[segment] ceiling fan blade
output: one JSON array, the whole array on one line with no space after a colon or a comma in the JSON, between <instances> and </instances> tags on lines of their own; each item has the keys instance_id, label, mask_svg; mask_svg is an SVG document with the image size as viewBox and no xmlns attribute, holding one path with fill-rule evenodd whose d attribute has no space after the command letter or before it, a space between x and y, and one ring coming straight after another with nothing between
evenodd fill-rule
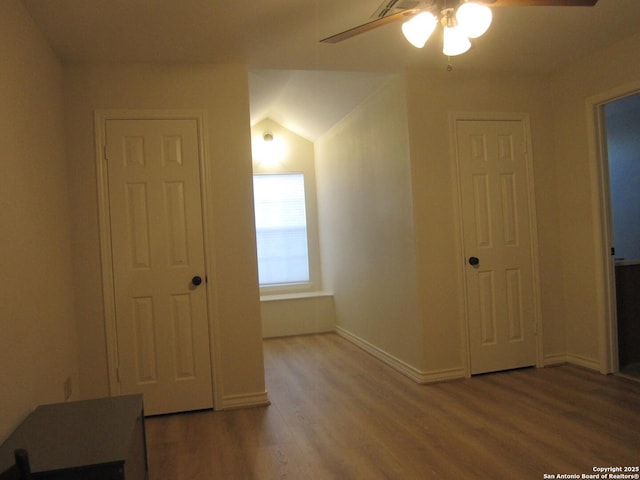
<instances>
[{"instance_id":1,"label":"ceiling fan blade","mask_svg":"<svg viewBox=\"0 0 640 480\"><path fill-rule=\"evenodd\" d=\"M392 22L399 21L418 12L420 9L408 9L401 12L383 17L352 28L337 34L325 38L319 41L325 43L337 43L374 29Z\"/></svg>"},{"instance_id":2,"label":"ceiling fan blade","mask_svg":"<svg viewBox=\"0 0 640 480\"><path fill-rule=\"evenodd\" d=\"M485 3L492 7L515 6L594 6L598 0L484 0Z\"/></svg>"}]
</instances>

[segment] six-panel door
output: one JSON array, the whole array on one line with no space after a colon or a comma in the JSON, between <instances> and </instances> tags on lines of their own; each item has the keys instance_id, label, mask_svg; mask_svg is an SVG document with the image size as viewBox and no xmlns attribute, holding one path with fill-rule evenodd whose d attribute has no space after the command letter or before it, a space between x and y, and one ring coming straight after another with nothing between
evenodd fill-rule
<instances>
[{"instance_id":1,"label":"six-panel door","mask_svg":"<svg viewBox=\"0 0 640 480\"><path fill-rule=\"evenodd\" d=\"M213 407L209 335L205 285L195 285L192 279L197 276L206 278L204 253L198 132L196 120L176 120L107 120L106 125L106 154L108 175L118 358L118 374L121 393L144 393L145 414L157 414Z\"/></svg>"},{"instance_id":2,"label":"six-panel door","mask_svg":"<svg viewBox=\"0 0 640 480\"><path fill-rule=\"evenodd\" d=\"M458 162L461 191L467 298L471 373L475 374L527 366L536 365L535 301L531 233L531 209L529 204L525 129L522 121L456 120Z\"/></svg>"}]
</instances>

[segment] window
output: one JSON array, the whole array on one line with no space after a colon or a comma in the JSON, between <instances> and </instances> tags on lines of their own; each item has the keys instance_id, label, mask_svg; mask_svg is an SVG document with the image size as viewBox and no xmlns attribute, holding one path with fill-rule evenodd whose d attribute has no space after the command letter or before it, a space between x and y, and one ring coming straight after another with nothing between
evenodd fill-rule
<instances>
[{"instance_id":1,"label":"window","mask_svg":"<svg viewBox=\"0 0 640 480\"><path fill-rule=\"evenodd\" d=\"M259 279L260 287L310 283L306 206L305 201L304 174L300 173L287 173L283 174L254 174L253 178Z\"/></svg>"}]
</instances>

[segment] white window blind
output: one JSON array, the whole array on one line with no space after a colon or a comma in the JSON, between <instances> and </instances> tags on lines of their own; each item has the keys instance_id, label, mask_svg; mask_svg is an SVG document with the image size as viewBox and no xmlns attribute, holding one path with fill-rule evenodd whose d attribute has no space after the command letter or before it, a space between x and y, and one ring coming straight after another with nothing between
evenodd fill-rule
<instances>
[{"instance_id":1,"label":"white window blind","mask_svg":"<svg viewBox=\"0 0 640 480\"><path fill-rule=\"evenodd\" d=\"M257 174L253 176L259 279L260 286L309 282L309 267L304 182L304 175L300 173L289 173L285 174Z\"/></svg>"}]
</instances>

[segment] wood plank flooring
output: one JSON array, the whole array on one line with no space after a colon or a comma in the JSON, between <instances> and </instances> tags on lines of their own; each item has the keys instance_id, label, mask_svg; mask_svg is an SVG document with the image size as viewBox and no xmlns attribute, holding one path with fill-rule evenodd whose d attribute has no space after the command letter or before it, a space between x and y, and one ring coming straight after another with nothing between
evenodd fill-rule
<instances>
[{"instance_id":1,"label":"wood plank flooring","mask_svg":"<svg viewBox=\"0 0 640 480\"><path fill-rule=\"evenodd\" d=\"M267 387L272 406L221 412L208 411L147 418L147 438L151 480L222 479L226 480L267 479L320 480L329 479L447 479L543 479L545 474L592 474L595 466L640 466L640 383L571 366L522 370L478 376L471 379L419 386L335 334L320 335L266 340L264 344Z\"/></svg>"}]
</instances>

